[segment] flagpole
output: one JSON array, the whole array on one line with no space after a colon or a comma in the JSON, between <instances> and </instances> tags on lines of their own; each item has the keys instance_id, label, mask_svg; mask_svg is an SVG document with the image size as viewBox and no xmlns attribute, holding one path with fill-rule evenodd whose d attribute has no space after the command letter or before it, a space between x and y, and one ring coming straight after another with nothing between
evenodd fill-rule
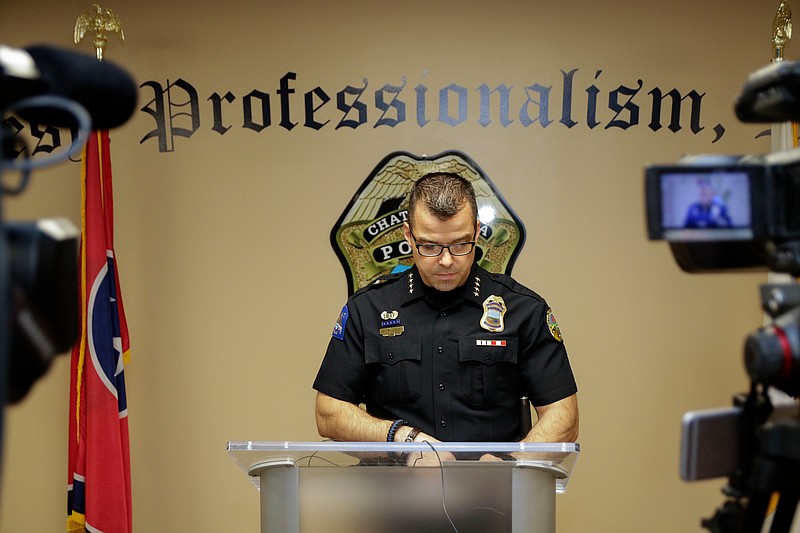
<instances>
[{"instance_id":1,"label":"flagpole","mask_svg":"<svg viewBox=\"0 0 800 533\"><path fill-rule=\"evenodd\" d=\"M771 44L772 48L772 55L771 62L778 63L785 60L786 50L792 40L792 11L788 0L781 0L773 19ZM794 122L786 121L779 123L772 123L771 128L771 153L788 151L798 147L798 125ZM772 272L768 272L768 283L789 283L795 281L791 275Z\"/></svg>"},{"instance_id":2,"label":"flagpole","mask_svg":"<svg viewBox=\"0 0 800 533\"><path fill-rule=\"evenodd\" d=\"M792 39L792 12L788 0L781 0L773 20L772 33L772 42L773 56L771 61L777 63L785 60L785 52ZM771 134L771 152L785 151L797 147L797 124L793 122L773 123Z\"/></svg>"},{"instance_id":3,"label":"flagpole","mask_svg":"<svg viewBox=\"0 0 800 533\"><path fill-rule=\"evenodd\" d=\"M772 32L772 55L771 62L779 63L785 60L786 49L790 44L792 37L792 11L788 0L781 1L773 19ZM771 128L771 153L788 151L798 147L798 126L796 122L786 121L779 123L772 123ZM768 284L787 284L797 282L791 275L769 271L767 278ZM794 401L782 392L769 388L769 397L773 404L791 403ZM767 512L771 524L781 496L780 492L774 492L770 499ZM769 315L764 315L764 324L768 325L772 321Z\"/></svg>"},{"instance_id":4,"label":"flagpole","mask_svg":"<svg viewBox=\"0 0 800 533\"><path fill-rule=\"evenodd\" d=\"M113 198L109 136L107 130L93 130L84 150L82 161L81 236L81 300L82 330L80 339L73 348L70 373L69 430L68 449L67 532L102 531L128 533L132 530L130 455L124 366L127 361L129 343L113 241ZM116 33L124 45L121 21L114 11L94 4L93 9L80 14L74 26L74 41L77 45L90 33L95 34L92 40L98 62L103 60L109 33Z\"/></svg>"}]
</instances>

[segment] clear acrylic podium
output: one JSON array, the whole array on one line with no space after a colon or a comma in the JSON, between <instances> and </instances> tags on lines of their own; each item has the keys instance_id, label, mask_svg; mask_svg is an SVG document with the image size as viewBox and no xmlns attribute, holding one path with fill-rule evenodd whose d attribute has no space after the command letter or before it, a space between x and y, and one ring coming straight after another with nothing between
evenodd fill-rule
<instances>
[{"instance_id":1,"label":"clear acrylic podium","mask_svg":"<svg viewBox=\"0 0 800 533\"><path fill-rule=\"evenodd\" d=\"M555 533L555 495L565 491L580 449L576 443L384 443L362 442L254 442L228 442L227 452L260 490L261 533ZM499 461L478 460L488 454Z\"/></svg>"}]
</instances>

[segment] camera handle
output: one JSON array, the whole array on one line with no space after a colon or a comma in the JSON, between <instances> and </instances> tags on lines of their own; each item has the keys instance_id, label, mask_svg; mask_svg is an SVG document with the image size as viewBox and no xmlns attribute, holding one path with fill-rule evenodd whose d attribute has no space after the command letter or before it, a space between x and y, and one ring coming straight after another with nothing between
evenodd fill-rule
<instances>
[{"instance_id":1,"label":"camera handle","mask_svg":"<svg viewBox=\"0 0 800 533\"><path fill-rule=\"evenodd\" d=\"M738 394L733 403L743 409L739 435L739 457L737 467L723 491L728 499L716 512L714 516L701 522L703 528L713 533L761 533L773 493L780 495L769 533L789 533L800 497L800 421L795 413L789 418L766 422L773 410L765 386L752 382L750 394L745 398Z\"/></svg>"},{"instance_id":2,"label":"camera handle","mask_svg":"<svg viewBox=\"0 0 800 533\"><path fill-rule=\"evenodd\" d=\"M750 513L750 505L747 498L756 457L759 449L759 434L761 428L773 411L773 407L764 387L752 381L749 395L737 394L732 402L742 410L737 438L738 446L737 466L729 478L728 483L722 490L727 499L721 507L717 509L713 517L701 521L702 527L713 533L742 533L751 531L741 528L745 515ZM763 521L764 514L760 515ZM763 511L766 512L766 504Z\"/></svg>"},{"instance_id":3,"label":"camera handle","mask_svg":"<svg viewBox=\"0 0 800 533\"><path fill-rule=\"evenodd\" d=\"M800 498L800 424L795 416L790 419L770 422L763 429L760 451L755 460L750 485L747 508L743 519L741 532L746 533L756 533L760 531L773 493L779 493L778 505L773 517L770 533L789 533L797 505Z\"/></svg>"}]
</instances>

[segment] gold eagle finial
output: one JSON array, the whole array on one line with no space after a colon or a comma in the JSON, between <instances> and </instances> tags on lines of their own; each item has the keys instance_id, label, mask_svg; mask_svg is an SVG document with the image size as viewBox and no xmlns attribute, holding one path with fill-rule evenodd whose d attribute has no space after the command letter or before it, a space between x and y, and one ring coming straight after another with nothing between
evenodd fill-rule
<instances>
[{"instance_id":1,"label":"gold eagle finial","mask_svg":"<svg viewBox=\"0 0 800 533\"><path fill-rule=\"evenodd\" d=\"M100 5L95 3L94 10L88 10L80 15L76 21L74 32L74 41L77 45L88 32L95 31L95 36L93 43L96 49L97 59L102 61L104 50L108 42L107 33L110 32L117 33L124 44L124 35L121 22L119 17L112 9L103 9Z\"/></svg>"},{"instance_id":2,"label":"gold eagle finial","mask_svg":"<svg viewBox=\"0 0 800 533\"><path fill-rule=\"evenodd\" d=\"M792 37L792 15L791 8L787 0L781 0L780 4L773 20L773 36L772 41L775 55L774 59L779 61L783 60L784 50L788 45Z\"/></svg>"}]
</instances>

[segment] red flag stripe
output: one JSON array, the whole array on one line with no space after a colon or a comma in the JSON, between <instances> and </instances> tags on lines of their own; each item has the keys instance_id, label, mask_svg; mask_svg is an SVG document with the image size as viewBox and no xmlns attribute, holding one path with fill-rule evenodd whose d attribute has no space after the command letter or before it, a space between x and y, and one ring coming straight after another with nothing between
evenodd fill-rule
<instances>
[{"instance_id":1,"label":"red flag stripe","mask_svg":"<svg viewBox=\"0 0 800 533\"><path fill-rule=\"evenodd\" d=\"M83 160L81 270L81 302L82 336L73 349L70 394L67 531L130 533L132 528L129 443L126 399L124 381L124 366L129 347L128 334L119 286L119 277L113 246L113 210L110 154L108 132L94 132L87 143Z\"/></svg>"}]
</instances>

